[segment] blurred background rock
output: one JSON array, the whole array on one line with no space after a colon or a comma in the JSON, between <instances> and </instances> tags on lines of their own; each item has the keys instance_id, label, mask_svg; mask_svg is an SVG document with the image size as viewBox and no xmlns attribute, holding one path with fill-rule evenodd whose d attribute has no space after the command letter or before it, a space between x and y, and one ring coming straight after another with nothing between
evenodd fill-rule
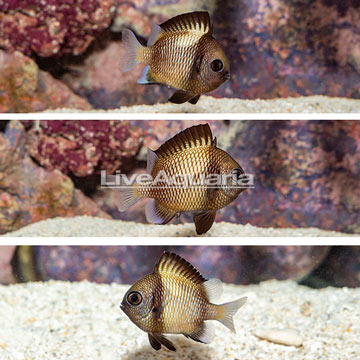
<instances>
[{"instance_id":1,"label":"blurred background rock","mask_svg":"<svg viewBox=\"0 0 360 360\"><path fill-rule=\"evenodd\" d=\"M360 99L359 85L360 79L360 3L356 1L330 0L238 0L234 1L206 0L151 0L147 1L129 0L77 0L71 3L65 0L49 1L18 1L2 0L0 11L0 112L28 112L62 107L82 109L100 108L105 109L116 108L123 105L150 104L166 101L170 93L168 87L152 86L140 86L135 83L142 71L142 65L127 73L120 73L118 64L122 55L121 40L121 29L130 27L143 42L149 37L150 21L160 23L178 14L197 10L210 12L214 27L214 34L224 48L231 62L232 79L211 94L216 97L230 97L252 99L261 98L265 99L292 96L304 96L318 94Z\"/></svg>"},{"instance_id":2,"label":"blurred background rock","mask_svg":"<svg viewBox=\"0 0 360 360\"><path fill-rule=\"evenodd\" d=\"M208 278L216 277L227 283L244 284L252 284L271 279L285 280L290 279L296 280L301 284L316 288L320 288L328 286L349 287L360 287L360 246L338 246L334 247L324 246L169 246L165 247L155 246L35 246L8 247L0 246L0 283L7 284L17 281L21 282L56 279L54 280L77 281L86 280L101 283L108 283L112 282L130 284L152 271L154 265L164 250L175 252L188 260Z\"/></svg>"}]
</instances>

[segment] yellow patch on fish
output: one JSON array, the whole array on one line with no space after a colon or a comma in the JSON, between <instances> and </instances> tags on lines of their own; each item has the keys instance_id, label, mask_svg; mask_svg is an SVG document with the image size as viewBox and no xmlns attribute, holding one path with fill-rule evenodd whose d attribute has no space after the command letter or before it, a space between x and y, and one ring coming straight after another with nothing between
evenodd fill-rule
<instances>
[{"instance_id":1,"label":"yellow patch on fish","mask_svg":"<svg viewBox=\"0 0 360 360\"><path fill-rule=\"evenodd\" d=\"M222 291L221 281L217 279L206 280L191 264L176 254L164 252L155 266L152 274L147 275L135 283L126 293L120 306L130 320L142 330L148 333L149 340L152 347L157 351L163 345L170 350L175 351L176 347L162 334L181 334L198 342L205 343L210 343L214 337L214 333L211 323L204 321L211 320L217 320L234 332L235 332L233 317L241 306L246 302L246 297L220 305L216 305L212 303L220 298Z\"/></svg>"},{"instance_id":2,"label":"yellow patch on fish","mask_svg":"<svg viewBox=\"0 0 360 360\"><path fill-rule=\"evenodd\" d=\"M177 16L160 25L151 23L151 33L145 48L141 45L133 33L127 29L122 32L122 39L126 54L122 58L120 62L121 71L128 71L139 63L145 63L146 65L138 84L164 84L178 89L168 101L180 104L188 101L195 105L201 95L214 90L230 78L229 62L218 42L212 37L212 27L208 12L193 12Z\"/></svg>"},{"instance_id":3,"label":"yellow patch on fish","mask_svg":"<svg viewBox=\"0 0 360 360\"><path fill-rule=\"evenodd\" d=\"M233 182L240 181L245 174L239 164L226 152L216 147L216 138L213 138L209 124L204 124L191 127L181 132L165 143L156 151L148 150L147 172L154 181L150 183L136 183L131 187L120 188L120 202L118 207L119 211L125 211L139 199L145 197L153 199L146 206L146 218L150 223L161 224L167 223L182 212L192 212L197 234L202 234L208 231L214 222L216 211L232 202L246 188L238 186L232 186ZM212 178L224 178L226 182L213 184L209 181L201 181ZM186 179L180 184L175 182L169 183L168 179Z\"/></svg>"}]
</instances>

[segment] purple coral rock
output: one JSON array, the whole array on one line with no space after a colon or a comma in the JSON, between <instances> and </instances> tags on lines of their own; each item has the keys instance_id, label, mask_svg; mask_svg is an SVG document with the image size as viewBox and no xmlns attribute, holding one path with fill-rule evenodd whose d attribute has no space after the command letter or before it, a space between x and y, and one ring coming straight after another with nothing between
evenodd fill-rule
<instances>
[{"instance_id":1,"label":"purple coral rock","mask_svg":"<svg viewBox=\"0 0 360 360\"><path fill-rule=\"evenodd\" d=\"M47 0L43 1L37 0L27 0L23 1L7 0L0 0L0 17L2 37L0 39L0 47L10 51L18 50L27 55L35 54L39 56L46 57L68 53L78 55L84 52L96 35L108 27L115 13L116 5L116 0L76 0L72 2L65 0Z\"/></svg>"},{"instance_id":2,"label":"purple coral rock","mask_svg":"<svg viewBox=\"0 0 360 360\"><path fill-rule=\"evenodd\" d=\"M29 152L41 165L48 169L58 169L65 174L72 174L79 177L87 176L95 173L99 174L101 170L107 170L108 173L112 173L123 165L125 161L130 159L135 156L140 147L142 131L140 128L131 127L127 121L106 121L102 120L74 121L58 120L60 121L41 121L39 127L34 126L30 128L29 133L32 139L29 143ZM29 127L29 122L25 124Z\"/></svg>"}]
</instances>

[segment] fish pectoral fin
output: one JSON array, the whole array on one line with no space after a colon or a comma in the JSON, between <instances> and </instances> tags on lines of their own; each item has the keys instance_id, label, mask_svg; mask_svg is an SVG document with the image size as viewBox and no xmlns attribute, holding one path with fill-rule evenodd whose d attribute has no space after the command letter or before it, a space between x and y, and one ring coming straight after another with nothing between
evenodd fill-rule
<instances>
[{"instance_id":1,"label":"fish pectoral fin","mask_svg":"<svg viewBox=\"0 0 360 360\"><path fill-rule=\"evenodd\" d=\"M214 199L219 189L220 188L209 186L207 189L207 200L210 201Z\"/></svg>"},{"instance_id":2,"label":"fish pectoral fin","mask_svg":"<svg viewBox=\"0 0 360 360\"><path fill-rule=\"evenodd\" d=\"M145 211L146 217L146 218L149 223L160 224L165 224L172 220L172 219L176 214L175 212L169 209L161 204L156 200L152 199L147 203Z\"/></svg>"},{"instance_id":3,"label":"fish pectoral fin","mask_svg":"<svg viewBox=\"0 0 360 360\"><path fill-rule=\"evenodd\" d=\"M194 105L197 103L200 97L200 95L196 95L196 96L189 100L188 102Z\"/></svg>"},{"instance_id":4,"label":"fish pectoral fin","mask_svg":"<svg viewBox=\"0 0 360 360\"><path fill-rule=\"evenodd\" d=\"M159 84L154 78L151 72L150 67L151 66L146 66L143 70L142 74L137 83L143 85L148 85Z\"/></svg>"},{"instance_id":5,"label":"fish pectoral fin","mask_svg":"<svg viewBox=\"0 0 360 360\"><path fill-rule=\"evenodd\" d=\"M159 350L161 347L161 345L163 345L168 349L172 351L176 351L176 349L172 342L166 338L166 337L161 334L159 334L149 333L148 336L149 336L149 340L151 345L155 350Z\"/></svg>"},{"instance_id":6,"label":"fish pectoral fin","mask_svg":"<svg viewBox=\"0 0 360 360\"><path fill-rule=\"evenodd\" d=\"M148 333L148 336L150 344L153 348L153 349L158 350L162 349L161 348L161 345L154 336L150 333Z\"/></svg>"},{"instance_id":7,"label":"fish pectoral fin","mask_svg":"<svg viewBox=\"0 0 360 360\"><path fill-rule=\"evenodd\" d=\"M196 94L182 90L177 90L169 99L168 101L173 102L171 103L181 104L186 102L190 100L195 97L196 97Z\"/></svg>"},{"instance_id":8,"label":"fish pectoral fin","mask_svg":"<svg viewBox=\"0 0 360 360\"><path fill-rule=\"evenodd\" d=\"M196 231L198 235L200 235L206 233L211 227L214 221L215 217L216 211L207 211L203 212L197 213L193 217L196 228Z\"/></svg>"},{"instance_id":9,"label":"fish pectoral fin","mask_svg":"<svg viewBox=\"0 0 360 360\"><path fill-rule=\"evenodd\" d=\"M183 334L187 337L197 342L208 344L211 343L214 338L214 329L213 325L208 322L203 322L203 324L194 332L190 334Z\"/></svg>"}]
</instances>

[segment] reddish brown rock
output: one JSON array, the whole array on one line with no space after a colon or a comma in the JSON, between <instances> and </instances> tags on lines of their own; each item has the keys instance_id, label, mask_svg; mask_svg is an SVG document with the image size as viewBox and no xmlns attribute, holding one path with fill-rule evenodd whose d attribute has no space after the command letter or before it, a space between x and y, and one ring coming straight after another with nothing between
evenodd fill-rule
<instances>
[{"instance_id":1,"label":"reddish brown rock","mask_svg":"<svg viewBox=\"0 0 360 360\"><path fill-rule=\"evenodd\" d=\"M35 164L26 152L26 145L27 137L22 124L17 121L10 121L4 133L0 133L0 234L15 230L32 223L45 219L60 216L64 217L82 215L98 216L108 218L111 217L103 212L92 200L88 198L79 190L75 189L73 182L58 170L48 171Z\"/></svg>"},{"instance_id":2,"label":"reddish brown rock","mask_svg":"<svg viewBox=\"0 0 360 360\"><path fill-rule=\"evenodd\" d=\"M50 1L52 0L36 1L27 0L23 1L0 0L0 31L2 35L0 39L0 47L9 51L17 50L29 56L35 54L42 57L46 57L70 53L76 55L83 53L98 34L108 27L115 13L116 7L116 0L76 0L72 2L64 0Z\"/></svg>"},{"instance_id":3,"label":"reddish brown rock","mask_svg":"<svg viewBox=\"0 0 360 360\"><path fill-rule=\"evenodd\" d=\"M0 50L0 112L34 112L64 107L88 110L92 108L90 104L85 100L76 95L65 85L60 81L53 78L49 73L39 70L34 61L18 52L10 54Z\"/></svg>"}]
</instances>

